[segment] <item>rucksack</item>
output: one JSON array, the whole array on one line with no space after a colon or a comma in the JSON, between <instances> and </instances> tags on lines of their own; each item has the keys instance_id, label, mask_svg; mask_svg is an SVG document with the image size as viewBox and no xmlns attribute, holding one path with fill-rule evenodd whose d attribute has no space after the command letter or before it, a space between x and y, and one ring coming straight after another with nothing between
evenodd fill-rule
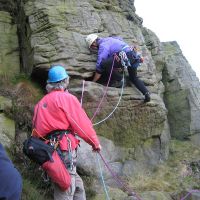
<instances>
[{"instance_id":1,"label":"rucksack","mask_svg":"<svg viewBox=\"0 0 200 200\"><path fill-rule=\"evenodd\" d=\"M47 144L43 141L38 138L34 137L31 136L23 142L23 151L26 156L33 161L41 165L45 162L50 160L53 161L52 159L52 155L54 151L54 147Z\"/></svg>"},{"instance_id":2,"label":"rucksack","mask_svg":"<svg viewBox=\"0 0 200 200\"><path fill-rule=\"evenodd\" d=\"M60 188L60 189L64 191L68 189L71 183L71 177L64 162L59 154L59 148L55 148L55 145L54 147L49 144L46 144L45 142L38 138L31 136L23 142L23 151L26 156L33 161L39 164L44 171L46 172L53 182L55 182Z\"/></svg>"}]
</instances>

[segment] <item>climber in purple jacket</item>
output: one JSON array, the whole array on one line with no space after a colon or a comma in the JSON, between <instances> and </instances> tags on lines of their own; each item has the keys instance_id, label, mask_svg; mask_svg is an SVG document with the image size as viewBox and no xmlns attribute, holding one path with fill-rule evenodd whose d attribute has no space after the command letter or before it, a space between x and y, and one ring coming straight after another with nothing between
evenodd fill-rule
<instances>
[{"instance_id":1,"label":"climber in purple jacket","mask_svg":"<svg viewBox=\"0 0 200 200\"><path fill-rule=\"evenodd\" d=\"M96 82L101 79L103 75L105 78L106 76L107 82L110 75L111 71L112 70L111 80L110 81L110 86L112 86L120 87L122 84L122 72L124 68L127 68L129 75L129 79L144 96L145 97L144 102L149 102L151 98L150 99L150 94L148 90L144 84L137 76L137 68L143 61L143 59L141 55L121 39L122 38L116 37L112 37L100 38L95 34L91 34L86 37L86 41L88 44L89 48L94 50L98 50L98 56L96 64L96 71L94 76L93 81ZM118 86L114 83L120 83L120 85ZM112 65L113 67L113 71L112 69Z\"/></svg>"},{"instance_id":2,"label":"climber in purple jacket","mask_svg":"<svg viewBox=\"0 0 200 200\"><path fill-rule=\"evenodd\" d=\"M12 162L8 157L3 147L0 142L0 200L19 200L21 199L22 185L22 180L21 176L17 170L14 166Z\"/></svg>"}]
</instances>

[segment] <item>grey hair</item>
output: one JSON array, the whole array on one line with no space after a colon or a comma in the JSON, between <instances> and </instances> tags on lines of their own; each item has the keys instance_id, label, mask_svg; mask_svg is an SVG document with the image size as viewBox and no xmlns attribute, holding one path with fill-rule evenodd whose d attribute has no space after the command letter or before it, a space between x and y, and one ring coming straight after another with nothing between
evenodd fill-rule
<instances>
[{"instance_id":1,"label":"grey hair","mask_svg":"<svg viewBox=\"0 0 200 200\"><path fill-rule=\"evenodd\" d=\"M66 79L65 79L59 82L53 83L47 83L46 88L47 93L49 93L54 90L66 90L68 86L69 82L69 78L68 78Z\"/></svg>"}]
</instances>

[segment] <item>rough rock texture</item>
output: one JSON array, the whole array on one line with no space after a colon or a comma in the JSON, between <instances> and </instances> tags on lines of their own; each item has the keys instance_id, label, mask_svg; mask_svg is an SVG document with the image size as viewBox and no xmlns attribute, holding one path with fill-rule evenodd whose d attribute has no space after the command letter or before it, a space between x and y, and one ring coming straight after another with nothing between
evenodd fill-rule
<instances>
[{"instance_id":1,"label":"rough rock texture","mask_svg":"<svg viewBox=\"0 0 200 200\"><path fill-rule=\"evenodd\" d=\"M167 127L166 109L161 97L163 90L160 90L160 83L161 72L156 73L156 67L150 53L145 44L145 40L140 27L141 23L141 19L135 15L134 10L129 8L129 3L118 1L108 2L86 1L36 1L26 1L24 5L25 17L27 20L28 33L31 33L27 38L31 46L33 59L33 76L41 78L41 74L44 73L44 69L49 69L49 64L56 63L64 63L72 78L71 85L71 91L77 95L81 94L81 84L83 79L90 79L95 69L95 65L96 55L90 53L84 39L87 34L98 31L100 36L117 35L121 35L129 44L136 43L140 46L146 62L139 68L139 75L149 87L152 94L152 104L140 106L143 98L139 92L133 87L129 87L125 89L122 99L116 111L105 123L95 126L98 134L114 141L115 144L126 147L131 148L144 145L145 141L153 137L151 145L156 146L159 159L166 159L167 155L166 151L167 147L165 140L169 139L169 131ZM92 117L105 89L101 85L89 82L86 82L85 91L83 101L83 105L90 117ZM100 110L94 120L95 123L107 116L113 109L119 99L120 89L109 88L105 99ZM140 154L135 156L139 158Z\"/></svg>"},{"instance_id":2,"label":"rough rock texture","mask_svg":"<svg viewBox=\"0 0 200 200\"><path fill-rule=\"evenodd\" d=\"M2 96L0 96L0 142L5 145L3 146L11 147L12 144L14 144L15 136L15 122L11 119L7 117L4 113L4 112L6 109L10 109L12 107L12 103L11 100Z\"/></svg>"},{"instance_id":3,"label":"rough rock texture","mask_svg":"<svg viewBox=\"0 0 200 200\"><path fill-rule=\"evenodd\" d=\"M64 64L71 77L70 86L70 91L83 101L83 106L91 119L97 132L101 136L102 154L119 176L132 178L138 173L146 169L152 169L160 163L168 158L170 136L182 139L189 136L198 146L200 139L199 110L200 106L199 95L199 82L190 66L182 54L180 49L175 42L161 43L153 32L142 26L142 19L135 14L134 0L108 0L104 1L88 0L20 0L12 1L0 0L0 40L1 44L0 51L0 75L4 78L17 75L20 69L43 85L46 81L47 72L51 64ZM145 61L138 70L138 75L144 82L150 90L152 99L150 103L143 104L143 97L135 87L129 85L122 90L115 88L109 88L90 81L95 70L96 53L89 51L85 42L86 34L97 33L101 36L119 35L129 44L136 44L140 49ZM31 127L30 122L33 104L37 91L30 89L25 82L24 84L16 86L15 96L13 106L15 110L15 118L19 132L27 131ZM95 154L90 151L92 149L83 141L79 153L78 166L95 179L91 188L98 193L96 200L101 199L103 191L99 191L97 178L99 173ZM105 178L114 199L134 199L128 197L118 189L113 181L109 172L103 167ZM167 193L148 192L148 199L171 199ZM1 103L0 126L8 128L4 119L4 107ZM83 98L81 97L83 80L85 81ZM105 98L97 111L97 109L106 90ZM14 137L14 128L8 132ZM117 104L118 106L115 112L109 116ZM0 130L0 137L4 136ZM147 198L145 193L142 198Z\"/></svg>"},{"instance_id":4,"label":"rough rock texture","mask_svg":"<svg viewBox=\"0 0 200 200\"><path fill-rule=\"evenodd\" d=\"M176 42L172 42L168 43L163 43L163 48L166 59L164 78L164 82L166 87L165 95L165 99L169 112L168 112L171 134L173 136L179 138L185 138L196 133L199 133L200 129L200 122L199 124L200 116L199 108L200 102L200 95L199 97L200 89L200 83L195 73L191 69L191 67L184 56L183 56L179 47Z\"/></svg>"},{"instance_id":5,"label":"rough rock texture","mask_svg":"<svg viewBox=\"0 0 200 200\"><path fill-rule=\"evenodd\" d=\"M17 32L17 27L13 22L12 23L13 19L9 12L2 11L0 10L0 59L0 82L9 82L15 75L19 74L20 70L20 63L19 50Z\"/></svg>"}]
</instances>

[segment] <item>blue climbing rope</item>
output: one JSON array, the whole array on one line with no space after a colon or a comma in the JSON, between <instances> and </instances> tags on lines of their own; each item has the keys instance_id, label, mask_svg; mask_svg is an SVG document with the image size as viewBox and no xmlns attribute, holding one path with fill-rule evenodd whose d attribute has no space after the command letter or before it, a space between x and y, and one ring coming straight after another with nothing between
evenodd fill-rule
<instances>
[{"instance_id":1,"label":"blue climbing rope","mask_svg":"<svg viewBox=\"0 0 200 200\"><path fill-rule=\"evenodd\" d=\"M93 126L95 126L105 121L114 113L118 106L122 98L123 93L124 89L124 81L125 83L124 78L124 73L123 71L122 85L120 96L118 101L112 112L106 117L100 121L96 123L93 124Z\"/></svg>"},{"instance_id":2,"label":"blue climbing rope","mask_svg":"<svg viewBox=\"0 0 200 200\"><path fill-rule=\"evenodd\" d=\"M107 189L105 183L103 175L101 166L100 161L98 155L98 153L96 153L96 156L97 162L99 166L101 179L103 185L104 191L106 195L106 199L109 200L110 200L110 197L109 197Z\"/></svg>"}]
</instances>

